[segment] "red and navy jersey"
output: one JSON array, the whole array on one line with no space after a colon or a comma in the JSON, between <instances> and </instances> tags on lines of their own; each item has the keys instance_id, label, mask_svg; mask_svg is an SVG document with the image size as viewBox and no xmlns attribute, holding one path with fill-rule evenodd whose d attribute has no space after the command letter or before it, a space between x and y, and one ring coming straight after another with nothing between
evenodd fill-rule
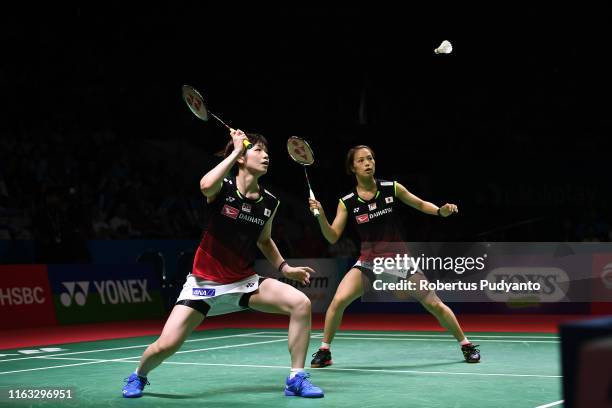
<instances>
[{"instance_id":1,"label":"red and navy jersey","mask_svg":"<svg viewBox=\"0 0 612 408\"><path fill-rule=\"evenodd\" d=\"M253 267L258 252L257 241L266 223L272 215L280 202L276 197L263 188L260 192L260 197L254 200L243 196L237 189L235 178L230 179L225 178L222 183L222 187L213 202L209 204L209 217L207 227L204 233L195 257L192 274L201 278L225 284L238 281L255 274Z\"/></svg>"},{"instance_id":2,"label":"red and navy jersey","mask_svg":"<svg viewBox=\"0 0 612 408\"><path fill-rule=\"evenodd\" d=\"M358 195L356 188L351 192L339 200L345 207L348 214L349 222L355 227L361 241L361 248L360 261L371 261L375 257L394 256L398 253L402 253L408 248L399 242L405 242L405 234L400 217L397 210L396 185L395 181L376 180L377 191L372 199L366 201Z\"/></svg>"}]
</instances>

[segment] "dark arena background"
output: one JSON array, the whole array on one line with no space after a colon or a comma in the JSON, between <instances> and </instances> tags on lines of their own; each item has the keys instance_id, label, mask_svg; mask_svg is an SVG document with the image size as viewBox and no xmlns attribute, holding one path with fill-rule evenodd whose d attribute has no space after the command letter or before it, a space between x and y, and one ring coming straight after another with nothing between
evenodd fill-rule
<instances>
[{"instance_id":1,"label":"dark arena background","mask_svg":"<svg viewBox=\"0 0 612 408\"><path fill-rule=\"evenodd\" d=\"M605 8L507 5L499 8L435 8L418 11L387 4L335 7L238 4L195 4L130 5L112 2L93 5L62 4L3 11L1 18L0 115L0 406L99 407L243 406L400 407L612 407L612 98L611 62L612 14ZM152 373L141 400L123 399L121 389L146 347L157 339L191 268L199 242L211 214L199 187L200 178L221 161L217 154L230 139L227 130L213 119L203 123L190 112L180 93L186 83L201 91L209 109L234 128L263 134L269 142L270 167L259 183L281 200L271 234L282 256L292 265L308 265L317 271L306 286L285 278L260 253L254 270L300 289L311 301L313 323L305 367L326 397L311 401L282 394L290 364L287 350L288 316L248 311L206 318L179 350ZM504 248L498 253L515 268L505 276L539 281L550 291L534 296L518 293L474 299L439 291L483 356L479 364L466 364L454 337L422 306L398 293L385 300L359 298L348 306L333 345L334 365L310 369L310 359L322 342L326 311L341 280L359 256L360 238L350 224L337 244L328 244L309 210L304 170L287 155L286 140L295 135L309 141L316 160L307 170L313 190L332 222L340 198L354 190L356 178L345 173L345 157L350 147L365 143L375 152L377 178L399 182L415 195L438 206L454 202L460 211L448 218L427 215L405 205L396 206L408 243L429 244L456 257L472 248ZM445 39L453 43L451 53L433 52Z\"/></svg>"}]
</instances>

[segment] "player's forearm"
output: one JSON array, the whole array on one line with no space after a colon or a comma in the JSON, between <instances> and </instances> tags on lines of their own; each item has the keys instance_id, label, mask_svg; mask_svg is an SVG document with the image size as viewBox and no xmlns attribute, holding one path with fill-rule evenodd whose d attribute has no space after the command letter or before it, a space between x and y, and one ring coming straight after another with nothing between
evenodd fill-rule
<instances>
[{"instance_id":1,"label":"player's forearm","mask_svg":"<svg viewBox=\"0 0 612 408\"><path fill-rule=\"evenodd\" d=\"M420 209L421 212L431 215L438 215L438 213L439 207L432 203L427 201L422 201L419 209Z\"/></svg>"},{"instance_id":2,"label":"player's forearm","mask_svg":"<svg viewBox=\"0 0 612 408\"><path fill-rule=\"evenodd\" d=\"M319 225L322 233L326 240L332 244L338 241L339 235L332 227L329 223L325 215L325 213L321 213L318 218Z\"/></svg>"},{"instance_id":3,"label":"player's forearm","mask_svg":"<svg viewBox=\"0 0 612 408\"><path fill-rule=\"evenodd\" d=\"M264 241L258 241L257 244L258 247L262 253L271 264L276 268L280 267L279 266L284 260L279 251L273 240L271 238Z\"/></svg>"},{"instance_id":4,"label":"player's forearm","mask_svg":"<svg viewBox=\"0 0 612 408\"><path fill-rule=\"evenodd\" d=\"M241 151L234 151L216 166L203 176L200 182L200 188L203 194L207 196L214 192L218 191L218 187L225 176L230 170L240 155Z\"/></svg>"}]
</instances>

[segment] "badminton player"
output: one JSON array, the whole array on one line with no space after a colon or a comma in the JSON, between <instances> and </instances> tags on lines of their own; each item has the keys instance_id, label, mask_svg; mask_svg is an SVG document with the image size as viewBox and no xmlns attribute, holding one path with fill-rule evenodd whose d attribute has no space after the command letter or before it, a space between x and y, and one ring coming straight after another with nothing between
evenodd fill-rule
<instances>
[{"instance_id":1,"label":"badminton player","mask_svg":"<svg viewBox=\"0 0 612 408\"><path fill-rule=\"evenodd\" d=\"M343 232L348 220L355 226L362 243L359 260L346 274L340 283L332 301L326 312L323 342L317 352L313 356L311 367L324 367L332 364L330 345L340 325L345 308L364 293L364 285L372 283L374 277L372 260L384 253L385 243L392 243L386 248L397 249L398 245L393 244L407 241L395 209L399 201L427 214L447 217L459 211L455 204L446 204L440 208L411 194L403 185L396 182L375 179L375 155L371 148L363 144L349 149L346 160L346 169L349 174L355 176L357 184L352 192L340 199L334 221L330 226L320 202L310 199L309 204L312 212L316 207L320 213L318 220L323 235L331 243L335 243ZM415 290L410 293L459 341L466 363L475 363L480 361L480 351L465 336L452 310L441 301L434 291ZM422 272L418 271L409 278L420 288L419 281L426 280Z\"/></svg>"},{"instance_id":2,"label":"badminton player","mask_svg":"<svg viewBox=\"0 0 612 408\"><path fill-rule=\"evenodd\" d=\"M253 147L245 151L243 143L247 136L240 130L231 130L232 139L226 147L224 160L206 174L200 181L200 189L207 199L210 215L207 227L195 256L192 272L188 277L184 286L159 338L145 350L136 371L127 378L123 391L123 397L133 398L142 396L149 372L177 351L189 335L206 317L248 309L289 315L288 343L291 360L291 371L286 379L285 396L323 397L323 390L309 382L309 374L303 370L310 337L311 319L311 302L304 294L291 286L274 279L268 279L258 276L253 268L258 248L273 265L286 277L307 285L313 269L306 267L292 267L284 260L271 237L272 222L280 201L259 185L259 178L267 173L269 162L266 139L261 135L248 134ZM227 176L237 163L237 175L233 177Z\"/></svg>"}]
</instances>

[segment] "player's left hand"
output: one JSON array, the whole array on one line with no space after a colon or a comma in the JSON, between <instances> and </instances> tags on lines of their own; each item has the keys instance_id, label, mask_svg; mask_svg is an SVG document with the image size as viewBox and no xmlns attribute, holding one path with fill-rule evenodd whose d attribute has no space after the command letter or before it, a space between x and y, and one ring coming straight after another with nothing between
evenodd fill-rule
<instances>
[{"instance_id":1,"label":"player's left hand","mask_svg":"<svg viewBox=\"0 0 612 408\"><path fill-rule=\"evenodd\" d=\"M301 267L294 267L288 266L283 269L283 274L286 278L297 281L304 285L310 285L310 276L316 272L312 268L300 266Z\"/></svg>"},{"instance_id":2,"label":"player's left hand","mask_svg":"<svg viewBox=\"0 0 612 408\"><path fill-rule=\"evenodd\" d=\"M440 207L440 215L443 217L447 217L455 213L458 213L458 209L457 205L448 203Z\"/></svg>"}]
</instances>

